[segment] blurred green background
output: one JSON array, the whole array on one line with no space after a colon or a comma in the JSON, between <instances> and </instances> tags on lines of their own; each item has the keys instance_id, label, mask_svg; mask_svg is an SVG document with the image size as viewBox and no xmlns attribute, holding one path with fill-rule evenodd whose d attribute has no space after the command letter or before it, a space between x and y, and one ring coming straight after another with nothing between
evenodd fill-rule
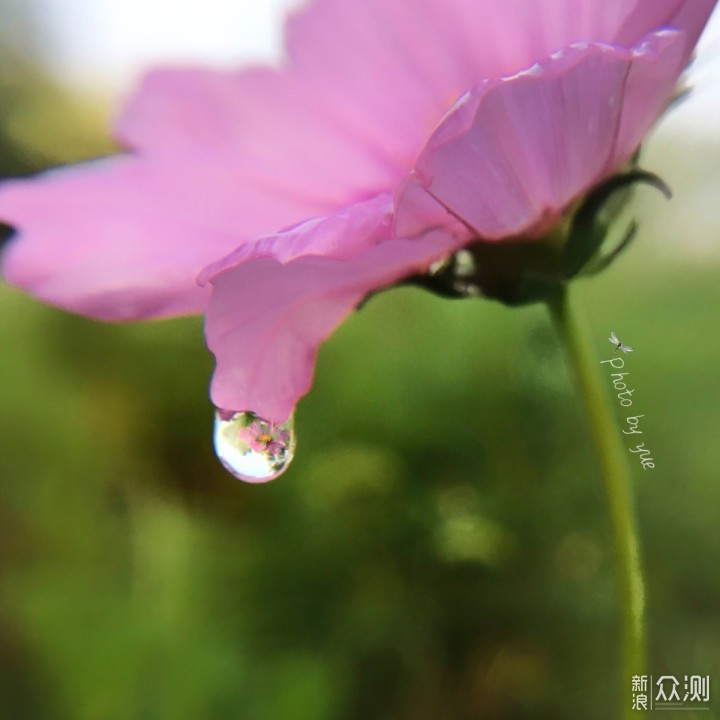
<instances>
[{"instance_id":1,"label":"blurred green background","mask_svg":"<svg viewBox=\"0 0 720 720\"><path fill-rule=\"evenodd\" d=\"M64 314L4 286L0 290L0 717L14 720L440 720L560 718L608 719L617 708L619 642L611 544L598 470L574 388L542 307L512 310L485 301L442 301L412 288L379 295L345 324L322 349L313 391L298 407L298 454L288 473L266 486L243 485L225 473L213 456L207 384L213 367L197 318L136 326L107 326ZM670 207L651 191L643 191L637 207L644 229L628 254L604 276L575 285L600 360L611 355L610 330L637 349L625 364L656 469L644 471L630 454L647 572L652 674L711 674L720 693L720 493L717 431L720 426L720 267L713 243L720 213L714 193L700 211L689 199L719 180L720 146L689 139L680 152L675 144L656 142L643 166L661 173L677 192ZM3 175L14 175L109 151L103 106L60 92L34 63L31 52L0 55L0 149ZM720 698L713 696L710 711L696 714L708 720L720 716Z\"/></svg>"}]
</instances>

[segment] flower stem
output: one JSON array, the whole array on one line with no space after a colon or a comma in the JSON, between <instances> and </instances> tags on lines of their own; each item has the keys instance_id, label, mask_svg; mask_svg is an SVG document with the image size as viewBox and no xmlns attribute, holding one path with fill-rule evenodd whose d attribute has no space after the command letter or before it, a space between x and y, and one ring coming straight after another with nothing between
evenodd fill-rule
<instances>
[{"instance_id":1,"label":"flower stem","mask_svg":"<svg viewBox=\"0 0 720 720\"><path fill-rule=\"evenodd\" d=\"M585 407L591 432L602 470L605 492L607 496L617 555L617 580L622 606L623 658L622 684L623 714L630 718L636 715L632 709L631 676L645 674L645 596L631 486L624 450L609 401L597 370L598 366L590 351L582 323L577 321L570 309L567 289L563 289L548 300L549 309L572 366Z\"/></svg>"}]
</instances>

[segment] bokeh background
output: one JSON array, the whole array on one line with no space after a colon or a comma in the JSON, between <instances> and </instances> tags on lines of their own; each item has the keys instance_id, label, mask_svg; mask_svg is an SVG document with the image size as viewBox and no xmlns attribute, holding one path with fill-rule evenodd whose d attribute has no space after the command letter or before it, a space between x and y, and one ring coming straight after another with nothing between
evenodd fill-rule
<instances>
[{"instance_id":1,"label":"bokeh background","mask_svg":"<svg viewBox=\"0 0 720 720\"><path fill-rule=\"evenodd\" d=\"M247 486L226 475L213 456L207 383L213 367L198 318L124 327L99 324L47 308L3 285L0 298L0 715L10 720L446 720L612 717L617 709L618 629L611 542L598 471L571 379L542 307L512 310L484 301L442 301L412 288L379 295L345 324L322 349L313 392L299 405L297 459L285 476L266 486ZM713 696L704 720L720 717L720 499L718 433L720 426L720 254L720 150L717 45L708 41L693 95L668 118L645 148L642 165L661 174L676 192L669 205L650 190L639 191L636 208L642 230L632 249L608 273L575 286L599 359L610 357L610 330L637 349L625 365L656 468L647 471L630 455L647 572L652 674L711 674ZM0 158L2 176L17 175L112 151L106 120L144 61L207 57L207 62L277 54L279 4L245 3L235 48L218 33L229 4L214 0L216 26L181 33L183 6L155 1L148 24L114 15L108 27L127 43L102 41L103 21L82 2L2 2L0 6ZM263 6L262 32L245 27Z\"/></svg>"}]
</instances>

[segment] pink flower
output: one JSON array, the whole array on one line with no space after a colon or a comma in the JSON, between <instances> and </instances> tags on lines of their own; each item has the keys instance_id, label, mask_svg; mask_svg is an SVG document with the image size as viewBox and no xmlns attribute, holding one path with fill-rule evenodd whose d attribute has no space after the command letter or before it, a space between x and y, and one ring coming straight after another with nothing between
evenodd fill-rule
<instances>
[{"instance_id":1,"label":"pink flower","mask_svg":"<svg viewBox=\"0 0 720 720\"><path fill-rule=\"evenodd\" d=\"M251 451L261 453L266 453L272 455L278 455L287 449L290 439L290 433L274 424L259 420L255 420L250 424L238 431L239 440L246 444Z\"/></svg>"},{"instance_id":2,"label":"pink flower","mask_svg":"<svg viewBox=\"0 0 720 720\"><path fill-rule=\"evenodd\" d=\"M116 136L130 151L118 157L5 184L0 193L0 217L21 231L4 256L4 275L12 283L59 307L106 320L132 320L206 311L207 342L218 360L210 394L218 408L252 411L274 422L283 422L310 386L318 346L370 292L420 272L476 239L536 238L553 226L579 197L625 165L666 105L716 0L317 0L290 20L287 29L288 62L282 70L252 69L231 73L197 69L158 70L149 75L118 120Z\"/></svg>"}]
</instances>

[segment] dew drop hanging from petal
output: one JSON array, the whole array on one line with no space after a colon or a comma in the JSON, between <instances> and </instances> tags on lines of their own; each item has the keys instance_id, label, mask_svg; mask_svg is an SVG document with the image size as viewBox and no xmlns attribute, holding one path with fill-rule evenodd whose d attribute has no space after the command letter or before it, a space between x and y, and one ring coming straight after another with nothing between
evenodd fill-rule
<instances>
[{"instance_id":1,"label":"dew drop hanging from petal","mask_svg":"<svg viewBox=\"0 0 720 720\"><path fill-rule=\"evenodd\" d=\"M214 442L216 455L225 468L237 478L247 482L260 483L275 479L288 467L294 455L295 439L292 415L285 423L279 424L270 422L249 411L237 412L217 410L214 429Z\"/></svg>"}]
</instances>

